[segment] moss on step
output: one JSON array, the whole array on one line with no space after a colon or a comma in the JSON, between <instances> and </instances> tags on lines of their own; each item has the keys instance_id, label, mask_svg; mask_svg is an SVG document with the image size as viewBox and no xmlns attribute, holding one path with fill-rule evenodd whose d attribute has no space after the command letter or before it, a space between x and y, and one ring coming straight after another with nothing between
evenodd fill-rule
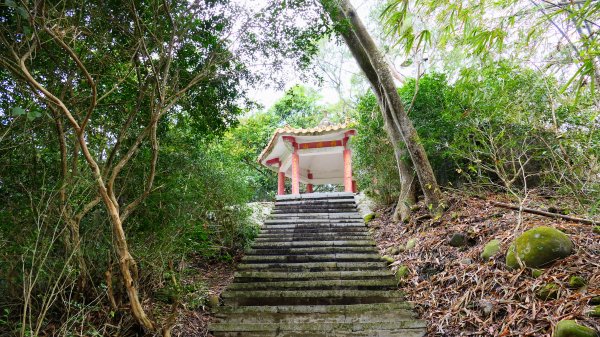
<instances>
[{"instance_id":1,"label":"moss on step","mask_svg":"<svg viewBox=\"0 0 600 337\"><path fill-rule=\"evenodd\" d=\"M395 263L395 259L387 255L385 255L381 257L381 259L389 264L393 263L394 261Z\"/></svg>"}]
</instances>

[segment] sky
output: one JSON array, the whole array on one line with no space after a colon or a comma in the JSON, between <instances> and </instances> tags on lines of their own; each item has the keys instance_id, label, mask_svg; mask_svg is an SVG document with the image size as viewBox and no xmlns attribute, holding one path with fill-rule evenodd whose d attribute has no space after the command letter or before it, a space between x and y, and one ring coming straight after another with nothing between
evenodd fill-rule
<instances>
[{"instance_id":1,"label":"sky","mask_svg":"<svg viewBox=\"0 0 600 337\"><path fill-rule=\"evenodd\" d=\"M280 89L269 87L255 87L249 89L249 98L255 102L267 108L271 107L274 103L282 97L287 89L299 84L315 89L322 96L321 103L326 104L334 104L340 101L340 96L335 88L334 88L325 80L322 85L317 85L317 83L303 82L299 70L288 64L285 71L289 76L284 88ZM350 0L363 20L368 22L368 16L376 3L380 2L377 0ZM346 70L340 78L344 82L345 86L350 87L350 82L353 74L359 72L357 67L352 59L347 59L343 65ZM265 0L236 0L247 6L263 6L268 2ZM333 47L332 43L325 43L323 48L328 48Z\"/></svg>"}]
</instances>

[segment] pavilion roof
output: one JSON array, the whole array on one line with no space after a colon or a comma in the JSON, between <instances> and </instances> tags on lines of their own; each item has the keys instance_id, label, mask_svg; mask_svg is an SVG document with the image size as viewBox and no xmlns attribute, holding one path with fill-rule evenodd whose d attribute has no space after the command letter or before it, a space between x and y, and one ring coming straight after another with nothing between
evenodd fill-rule
<instances>
[{"instance_id":1,"label":"pavilion roof","mask_svg":"<svg viewBox=\"0 0 600 337\"><path fill-rule=\"evenodd\" d=\"M264 150L260 154L258 158L258 163L263 163L264 159L268 157L280 136L316 136L325 135L338 132L344 130L349 130L353 129L350 122L348 121L338 124L324 124L311 128L293 128L287 125L285 127L276 129Z\"/></svg>"}]
</instances>

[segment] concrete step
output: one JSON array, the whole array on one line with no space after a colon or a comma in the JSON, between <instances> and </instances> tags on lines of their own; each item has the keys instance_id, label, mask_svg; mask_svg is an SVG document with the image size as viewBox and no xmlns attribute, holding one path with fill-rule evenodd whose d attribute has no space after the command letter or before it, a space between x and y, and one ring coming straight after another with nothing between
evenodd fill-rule
<instances>
[{"instance_id":1,"label":"concrete step","mask_svg":"<svg viewBox=\"0 0 600 337\"><path fill-rule=\"evenodd\" d=\"M280 235L275 234L271 235L262 235L256 238L254 242L276 242L303 241L317 241L354 240L369 240L372 238L370 234L364 233L352 232L354 233L326 233L320 234L316 233L306 234Z\"/></svg>"},{"instance_id":2,"label":"concrete step","mask_svg":"<svg viewBox=\"0 0 600 337\"><path fill-rule=\"evenodd\" d=\"M339 271L375 270L387 268L387 264L385 262L365 261L363 262L302 262L292 263L294 262L280 263L275 262L271 263L242 263L238 265L238 270L254 270L256 269L272 271Z\"/></svg>"},{"instance_id":3,"label":"concrete step","mask_svg":"<svg viewBox=\"0 0 600 337\"><path fill-rule=\"evenodd\" d=\"M355 219L362 220L363 218L356 212L346 212L344 213L278 213L270 215L270 219L303 219L307 218L324 219Z\"/></svg>"},{"instance_id":4,"label":"concrete step","mask_svg":"<svg viewBox=\"0 0 600 337\"><path fill-rule=\"evenodd\" d=\"M337 233L360 232L368 232L367 228L364 225L348 227L350 226L343 226L339 227L336 225L330 225L330 224L326 226L313 227L309 226L307 227L285 228L281 228L265 227L261 230L260 234L295 233Z\"/></svg>"},{"instance_id":5,"label":"concrete step","mask_svg":"<svg viewBox=\"0 0 600 337\"><path fill-rule=\"evenodd\" d=\"M221 294L225 305L236 306L288 305L327 305L358 304L381 303L402 302L404 299L403 293L399 291L379 290L276 290L228 290Z\"/></svg>"},{"instance_id":6,"label":"concrete step","mask_svg":"<svg viewBox=\"0 0 600 337\"><path fill-rule=\"evenodd\" d=\"M299 214L308 213L342 213L357 212L356 206L349 204L333 204L331 205L321 205L299 206L286 205L280 206L275 206L271 214L284 214L295 213Z\"/></svg>"},{"instance_id":7,"label":"concrete step","mask_svg":"<svg viewBox=\"0 0 600 337\"><path fill-rule=\"evenodd\" d=\"M380 322L404 320L414 320L416 315L410 310L403 309L387 310L376 309L374 310L367 310L362 312L342 313L319 313L318 315L314 313L270 313L258 312L256 313L247 311L242 313L220 313L216 315L222 321L244 323L279 323L292 324L315 323L361 323Z\"/></svg>"},{"instance_id":8,"label":"concrete step","mask_svg":"<svg viewBox=\"0 0 600 337\"><path fill-rule=\"evenodd\" d=\"M227 289L232 290L365 290L370 289L374 290L397 289L397 282L391 278L385 279L347 280L335 279L337 280L295 280L268 282L254 282L234 283Z\"/></svg>"},{"instance_id":9,"label":"concrete step","mask_svg":"<svg viewBox=\"0 0 600 337\"><path fill-rule=\"evenodd\" d=\"M351 323L325 322L315 323L316 322L306 323L220 323L214 324L214 331L239 331L248 332L291 331L309 333L315 332L322 333L326 332L333 333L339 333L340 331L359 332L386 330L411 329L421 329L427 327L423 321L411 319L399 319L394 321L381 321L367 322L359 324ZM314 336L312 335L297 335L300 336ZM273 335L276 336L288 336L286 335ZM247 336L245 334L240 336Z\"/></svg>"},{"instance_id":10,"label":"concrete step","mask_svg":"<svg viewBox=\"0 0 600 337\"><path fill-rule=\"evenodd\" d=\"M279 242L256 242L252 244L252 249L264 249L268 248L272 249L281 248L309 247L363 247L367 246L374 247L376 243L371 239L367 240L354 240L320 241L313 241L315 240L307 241Z\"/></svg>"},{"instance_id":11,"label":"concrete step","mask_svg":"<svg viewBox=\"0 0 600 337\"><path fill-rule=\"evenodd\" d=\"M324 199L328 199L330 200L338 198L354 198L354 193L350 192L317 192L313 193L296 194L276 195L276 201L285 200L291 200Z\"/></svg>"},{"instance_id":12,"label":"concrete step","mask_svg":"<svg viewBox=\"0 0 600 337\"><path fill-rule=\"evenodd\" d=\"M278 242L301 241L322 241L345 240L368 240L372 237L367 233L353 233L351 234L306 234L284 235L279 235L261 236L255 239L255 242L261 243L264 242Z\"/></svg>"},{"instance_id":13,"label":"concrete step","mask_svg":"<svg viewBox=\"0 0 600 337\"><path fill-rule=\"evenodd\" d=\"M284 313L299 314L304 314L308 313L323 314L333 313L340 314L350 314L361 313L371 311L381 312L405 310L412 310L413 306L407 302L396 302L392 303L357 304L351 305L316 305L304 306L300 305L296 306L276 305L278 306L246 306L234 307L222 306L217 309L217 316L228 314L258 313L265 314Z\"/></svg>"},{"instance_id":14,"label":"concrete step","mask_svg":"<svg viewBox=\"0 0 600 337\"><path fill-rule=\"evenodd\" d=\"M264 221L264 225L279 224L294 224L325 223L331 224L338 223L360 223L360 219L356 219L332 218L327 219L315 218L306 218L304 219L268 219Z\"/></svg>"},{"instance_id":15,"label":"concrete step","mask_svg":"<svg viewBox=\"0 0 600 337\"><path fill-rule=\"evenodd\" d=\"M381 269L377 270L340 271L303 272L288 272L258 271L239 271L235 273L235 282L259 282L257 281L272 282L290 280L318 280L322 279L335 280L343 280L348 279L352 280L367 279L377 279L392 278L393 276L392 272L388 269Z\"/></svg>"},{"instance_id":16,"label":"concrete step","mask_svg":"<svg viewBox=\"0 0 600 337\"><path fill-rule=\"evenodd\" d=\"M251 249L247 251L246 255L301 255L324 254L349 253L377 253L377 251L374 247L368 246L370 247L318 247L296 248L287 248L265 249Z\"/></svg>"},{"instance_id":17,"label":"concrete step","mask_svg":"<svg viewBox=\"0 0 600 337\"><path fill-rule=\"evenodd\" d=\"M356 222L341 223L337 222L338 223L321 222L323 223L312 223L290 224L276 224L264 225L263 228L265 230L293 229L304 230L318 230L327 228L336 229L346 228L348 227L366 229L364 223Z\"/></svg>"},{"instance_id":18,"label":"concrete step","mask_svg":"<svg viewBox=\"0 0 600 337\"><path fill-rule=\"evenodd\" d=\"M351 331L337 330L330 332L310 332L288 331L281 330L273 331L259 331L255 332L243 331L221 331L212 333L214 337L231 337L235 336L254 337L422 337L425 333L423 329L395 329L397 330L373 331Z\"/></svg>"},{"instance_id":19,"label":"concrete step","mask_svg":"<svg viewBox=\"0 0 600 337\"><path fill-rule=\"evenodd\" d=\"M363 253L353 254L341 253L339 254L324 254L302 255L284 255L280 256L272 255L247 255L242 259L242 263L248 264L253 263L289 263L312 262L318 262L322 261L327 262L334 262L338 261L351 262L359 262L366 261L377 262L381 261L379 254L373 253Z\"/></svg>"}]
</instances>

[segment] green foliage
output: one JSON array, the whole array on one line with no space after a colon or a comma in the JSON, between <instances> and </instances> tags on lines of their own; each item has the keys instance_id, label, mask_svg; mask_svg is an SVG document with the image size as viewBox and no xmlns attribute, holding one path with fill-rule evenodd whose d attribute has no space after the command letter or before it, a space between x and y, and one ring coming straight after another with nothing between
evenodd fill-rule
<instances>
[{"instance_id":1,"label":"green foliage","mask_svg":"<svg viewBox=\"0 0 600 337\"><path fill-rule=\"evenodd\" d=\"M581 89L587 89L589 94L594 95L600 80L600 66L597 59L600 47L596 23L600 17L600 6L597 2L591 1L554 3L517 0L492 1L492 0L457 3L453 1L425 0L388 0L382 15L383 23L387 31L404 50L405 55L420 55L425 51L447 62L456 54L460 54L461 66L468 59L486 62L492 62L503 57L510 57L514 60L538 62L542 59L552 71L570 69L562 88L571 87L579 93ZM557 48L547 48L553 44Z\"/></svg>"},{"instance_id":2,"label":"green foliage","mask_svg":"<svg viewBox=\"0 0 600 337\"><path fill-rule=\"evenodd\" d=\"M431 73L420 78L418 88L414 80L409 80L400 88L399 92L425 148L438 180L445 185L468 182L507 192L516 197L534 188L548 188L579 200L582 209L592 214L598 213L600 190L598 159L600 155L600 128L598 122L599 113L591 99L583 96L576 101L562 95L556 81L533 70L522 68L505 61L463 69L457 81L451 85L443 74ZM357 122L358 135L352 140L356 155L354 162L360 189L370 193L383 203L390 204L394 202L399 191L399 182L395 160L374 95L370 93L360 97L354 117Z\"/></svg>"},{"instance_id":3,"label":"green foliage","mask_svg":"<svg viewBox=\"0 0 600 337\"><path fill-rule=\"evenodd\" d=\"M276 102L270 110L271 113L278 117L279 120L293 127L306 128L315 127L322 120L325 115L325 108L317 103L322 98L315 90L302 86L297 85L287 90L283 97Z\"/></svg>"},{"instance_id":4,"label":"green foliage","mask_svg":"<svg viewBox=\"0 0 600 337\"><path fill-rule=\"evenodd\" d=\"M454 89L449 85L443 74L435 73L426 75L419 79L419 85L417 90L415 80L408 80L398 91L406 107L410 109L409 113L421 140L427 152L429 159L438 178L442 182L452 181L456 177L452 169L450 145L454 139L457 125L460 115L456 101ZM359 99L354 117L357 122L357 135L353 139L353 145L356 155L354 163L360 189L369 192L382 202L388 204L394 202L399 192L399 179L393 149L385 131L382 117L375 97L372 93L368 93Z\"/></svg>"}]
</instances>

